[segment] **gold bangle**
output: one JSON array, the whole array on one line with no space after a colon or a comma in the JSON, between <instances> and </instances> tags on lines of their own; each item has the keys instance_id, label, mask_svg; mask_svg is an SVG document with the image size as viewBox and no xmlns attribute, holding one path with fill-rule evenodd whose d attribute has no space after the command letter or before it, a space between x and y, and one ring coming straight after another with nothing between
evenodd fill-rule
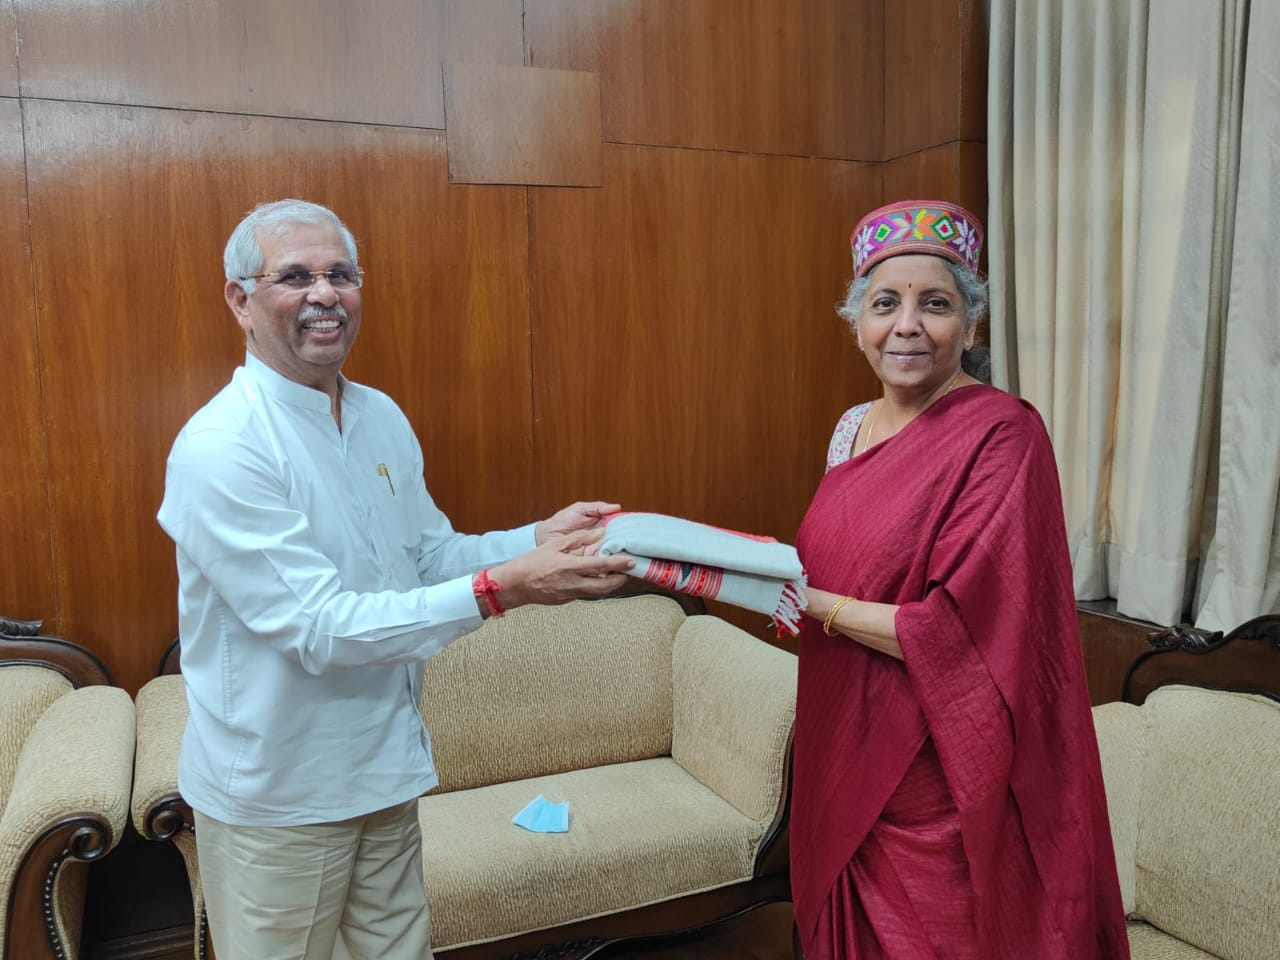
<instances>
[{"instance_id":1,"label":"gold bangle","mask_svg":"<svg viewBox=\"0 0 1280 960\"><path fill-rule=\"evenodd\" d=\"M836 636L838 632L831 629L833 623L836 616L842 607L855 598L849 596L845 596L834 604L824 620L822 627L824 633L828 636Z\"/></svg>"}]
</instances>

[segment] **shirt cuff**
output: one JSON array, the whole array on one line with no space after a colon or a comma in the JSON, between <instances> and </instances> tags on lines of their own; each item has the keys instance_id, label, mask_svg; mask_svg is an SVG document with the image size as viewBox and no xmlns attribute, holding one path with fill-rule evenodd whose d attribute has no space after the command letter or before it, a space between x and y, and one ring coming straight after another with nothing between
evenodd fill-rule
<instances>
[{"instance_id":1,"label":"shirt cuff","mask_svg":"<svg viewBox=\"0 0 1280 960\"><path fill-rule=\"evenodd\" d=\"M512 545L517 548L517 555L537 546L535 535L536 521L523 526L509 530Z\"/></svg>"},{"instance_id":2,"label":"shirt cuff","mask_svg":"<svg viewBox=\"0 0 1280 960\"><path fill-rule=\"evenodd\" d=\"M439 616L439 622L446 623L471 619L479 623L483 619L472 588L472 575L465 575L428 588L434 615Z\"/></svg>"}]
</instances>

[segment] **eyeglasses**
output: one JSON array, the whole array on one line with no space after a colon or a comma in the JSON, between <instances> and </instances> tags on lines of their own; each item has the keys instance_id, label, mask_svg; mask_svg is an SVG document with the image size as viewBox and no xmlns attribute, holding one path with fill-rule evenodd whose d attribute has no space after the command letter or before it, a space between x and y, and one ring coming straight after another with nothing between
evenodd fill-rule
<instances>
[{"instance_id":1,"label":"eyeglasses","mask_svg":"<svg viewBox=\"0 0 1280 960\"><path fill-rule=\"evenodd\" d=\"M238 277L238 281L261 280L295 291L309 290L318 279L324 278L334 290L348 290L362 286L364 273L360 269L351 267L336 267L328 270L315 271L295 270L284 272L271 272L255 275Z\"/></svg>"}]
</instances>

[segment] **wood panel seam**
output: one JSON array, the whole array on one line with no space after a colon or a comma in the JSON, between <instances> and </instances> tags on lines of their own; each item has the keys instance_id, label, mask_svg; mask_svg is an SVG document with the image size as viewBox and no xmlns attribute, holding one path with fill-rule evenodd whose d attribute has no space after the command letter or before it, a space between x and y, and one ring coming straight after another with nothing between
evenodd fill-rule
<instances>
[{"instance_id":1,"label":"wood panel seam","mask_svg":"<svg viewBox=\"0 0 1280 960\"><path fill-rule=\"evenodd\" d=\"M539 415L537 394L534 335L534 299L535 295L534 270L534 224L532 184L524 187L526 215L526 267L525 271L526 291L526 359L527 363L530 419L529 442L527 450L529 473L533 487L534 511L538 510L544 503L545 492L542 488L537 463Z\"/></svg>"},{"instance_id":2,"label":"wood panel seam","mask_svg":"<svg viewBox=\"0 0 1280 960\"><path fill-rule=\"evenodd\" d=\"M986 146L988 141L962 138L955 138L942 142L914 150L895 156L886 158L883 162L890 163L933 151L940 148L960 144L978 145Z\"/></svg>"},{"instance_id":3,"label":"wood panel seam","mask_svg":"<svg viewBox=\"0 0 1280 960\"><path fill-rule=\"evenodd\" d=\"M45 522L49 530L48 553L52 606L52 621L45 623L45 630L50 633L61 635L64 621L61 608L61 594L58 573L56 538L52 534L52 522L54 511L52 484L47 480L51 474L49 425L44 376L44 358L42 346L40 314L42 301L37 287L34 228L31 215L31 183L27 145L27 123L24 99L20 95L17 100L19 112L19 128L22 144L23 208L27 237L27 261L32 297L31 319L33 326L36 368L37 405L39 412L40 438L45 484Z\"/></svg>"},{"instance_id":4,"label":"wood panel seam","mask_svg":"<svg viewBox=\"0 0 1280 960\"><path fill-rule=\"evenodd\" d=\"M708 147L692 145L653 143L637 141L603 138L602 143L610 145L656 149L684 150L705 153L713 153L785 159L827 161L872 164L877 164L883 161L872 158L829 156L817 154L797 154L718 147Z\"/></svg>"},{"instance_id":5,"label":"wood panel seam","mask_svg":"<svg viewBox=\"0 0 1280 960\"><path fill-rule=\"evenodd\" d=\"M21 103L54 103L93 106L105 106L124 109L153 110L214 116L222 116L347 125L348 126L428 131L436 133L446 133L446 128L397 123L385 121L362 121L346 119L250 112L241 112L199 107L184 107L114 101L21 96L17 98L0 98L17 100Z\"/></svg>"}]
</instances>

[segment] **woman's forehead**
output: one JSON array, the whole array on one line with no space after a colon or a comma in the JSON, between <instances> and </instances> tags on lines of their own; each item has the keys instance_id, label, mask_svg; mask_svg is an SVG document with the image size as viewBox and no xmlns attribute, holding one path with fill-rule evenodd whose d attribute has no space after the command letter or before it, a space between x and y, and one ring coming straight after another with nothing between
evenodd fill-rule
<instances>
[{"instance_id":1,"label":"woman's forehead","mask_svg":"<svg viewBox=\"0 0 1280 960\"><path fill-rule=\"evenodd\" d=\"M872 269L870 288L892 287L896 289L925 286L931 288L941 287L956 291L955 279L944 259L926 254L905 254L884 260Z\"/></svg>"}]
</instances>

